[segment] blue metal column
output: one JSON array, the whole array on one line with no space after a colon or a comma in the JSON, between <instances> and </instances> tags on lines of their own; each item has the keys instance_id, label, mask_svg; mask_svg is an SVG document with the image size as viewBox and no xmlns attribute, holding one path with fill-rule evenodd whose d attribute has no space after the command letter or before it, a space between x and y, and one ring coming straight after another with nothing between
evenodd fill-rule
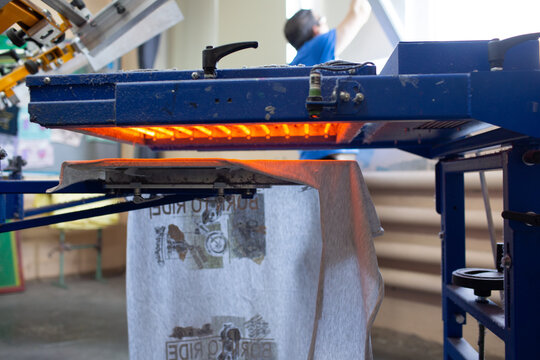
<instances>
[{"instance_id":1,"label":"blue metal column","mask_svg":"<svg viewBox=\"0 0 540 360\"><path fill-rule=\"evenodd\" d=\"M510 360L538 358L538 347L540 343L540 312L538 306L540 295L539 265L540 259L540 227L534 227L518 221L505 220L504 228L505 256L502 261L505 266L505 305L506 337L506 359ZM526 165L522 160L523 154L528 150L534 149L534 145L514 146L513 150L506 154L504 161L504 209L522 213L533 212L540 215L540 164Z\"/></svg>"},{"instance_id":2,"label":"blue metal column","mask_svg":"<svg viewBox=\"0 0 540 360\"><path fill-rule=\"evenodd\" d=\"M462 325L465 320L465 312L456 305L447 295L447 287L452 281L452 271L465 266L465 227L464 204L464 177L462 172L445 172L443 165L439 162L437 166L437 190L438 210L441 214L442 268L442 306L444 326L444 360L459 359L465 359L460 354L470 352L470 345L462 339Z\"/></svg>"}]
</instances>

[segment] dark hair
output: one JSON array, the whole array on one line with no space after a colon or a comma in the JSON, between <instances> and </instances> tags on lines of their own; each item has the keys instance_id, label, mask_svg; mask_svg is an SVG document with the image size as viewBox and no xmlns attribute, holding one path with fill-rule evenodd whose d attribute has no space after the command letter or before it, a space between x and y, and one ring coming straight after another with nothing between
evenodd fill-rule
<instances>
[{"instance_id":1,"label":"dark hair","mask_svg":"<svg viewBox=\"0 0 540 360\"><path fill-rule=\"evenodd\" d=\"M311 10L301 9L292 17L286 22L284 29L285 36L291 45L298 50L306 42L310 40L314 37L313 26L318 25L319 22L316 18Z\"/></svg>"}]
</instances>

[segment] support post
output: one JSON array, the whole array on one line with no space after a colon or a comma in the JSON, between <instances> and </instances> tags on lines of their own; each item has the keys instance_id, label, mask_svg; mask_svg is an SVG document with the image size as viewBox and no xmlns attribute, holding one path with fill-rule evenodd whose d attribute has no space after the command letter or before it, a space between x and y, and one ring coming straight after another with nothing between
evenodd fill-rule
<instances>
[{"instance_id":1,"label":"support post","mask_svg":"<svg viewBox=\"0 0 540 360\"><path fill-rule=\"evenodd\" d=\"M456 305L447 295L447 285L450 285L452 281L452 271L465 266L465 227L464 204L464 177L462 172L445 172L440 161L437 165L437 191L440 198L439 209L441 213L442 269L442 304L444 327L444 338L445 360L450 360L454 358L450 355L454 346L450 343L451 339L462 338L462 326L465 321L465 312Z\"/></svg>"},{"instance_id":2,"label":"support post","mask_svg":"<svg viewBox=\"0 0 540 360\"><path fill-rule=\"evenodd\" d=\"M530 359L538 357L538 346L540 339L538 327L540 323L540 313L537 309L540 296L540 286L538 265L540 253L540 227L528 225L519 221L505 220L504 225L504 240L505 254L503 258L505 277L505 305L506 339L505 355L507 360ZM539 144L524 144L515 146L504 158L504 209L524 213L533 212L540 215L540 163L526 165L522 159L525 152L539 146Z\"/></svg>"}]
</instances>

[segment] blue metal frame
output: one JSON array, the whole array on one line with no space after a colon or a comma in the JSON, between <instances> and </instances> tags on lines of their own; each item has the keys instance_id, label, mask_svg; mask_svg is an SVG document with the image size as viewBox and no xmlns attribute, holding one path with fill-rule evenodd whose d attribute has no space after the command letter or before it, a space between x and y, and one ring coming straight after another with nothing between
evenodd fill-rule
<instances>
[{"instance_id":1,"label":"blue metal frame","mask_svg":"<svg viewBox=\"0 0 540 360\"><path fill-rule=\"evenodd\" d=\"M372 65L350 72L322 72L323 111L318 122L363 122L362 130L346 148L399 148L425 157L441 159L436 167L437 211L441 214L442 264L442 306L443 310L445 359L477 359L479 354L462 337L462 320L467 312L506 342L506 360L537 358L539 315L536 304L540 294L540 285L536 278L538 257L540 253L540 229L505 219L504 234L506 263L504 310L491 302L483 304L476 302L472 291L451 285L451 272L465 266L464 172L502 169L504 174L504 208L511 211L540 213L540 164L529 166L522 162L523 151L540 148L540 77L538 41L522 43L508 51L502 72L488 71L487 41L400 43L379 76ZM189 124L312 122L306 109L310 68L294 67L275 67L254 69L218 70L216 79L203 79L202 72L165 71L59 76L34 76L27 79L31 92L30 119L45 126L68 128L99 126L147 126ZM341 148L345 146L314 139L308 142L292 139L284 142L194 143L147 143L154 149L278 149ZM114 205L94 211L85 211L60 218L33 220L19 225L3 224L0 231L90 216L215 195L213 190L196 194L170 189L165 197L141 204ZM1 181L0 194L43 192L56 184ZM508 145L510 150L480 157L464 158L463 154L481 149ZM76 185L62 191L105 193L100 183L90 182ZM364 94L364 101L359 104L336 97L341 91ZM0 206L0 221L7 217L5 206Z\"/></svg>"},{"instance_id":2,"label":"blue metal frame","mask_svg":"<svg viewBox=\"0 0 540 360\"><path fill-rule=\"evenodd\" d=\"M442 250L443 308L445 359L478 359L478 354L462 337L462 323L459 316L467 312L506 343L505 359L523 359L534 358L537 353L538 333L536 329L540 321L540 313L535 310L537 301L540 295L540 286L535 278L538 273L537 256L540 252L540 229L519 222L505 220L504 233L504 244L507 260L504 272L505 282L505 297L504 309L490 301L486 303L478 303L472 290L452 285L452 271L465 267L465 240L464 185L463 176L464 172L502 169L504 181L504 209L514 211L540 213L540 188L537 183L540 178L540 165L531 166L524 163L522 157L527 150L538 149L540 145L538 140L515 142L511 150L487 156L467 159L443 160L437 164L437 208L442 217Z\"/></svg>"}]
</instances>

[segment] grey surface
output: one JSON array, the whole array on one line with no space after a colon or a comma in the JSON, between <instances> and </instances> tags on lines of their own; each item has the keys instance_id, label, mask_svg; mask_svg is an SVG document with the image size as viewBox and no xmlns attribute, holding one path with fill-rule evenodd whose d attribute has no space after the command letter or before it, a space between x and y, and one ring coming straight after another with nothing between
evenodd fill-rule
<instances>
[{"instance_id":1,"label":"grey surface","mask_svg":"<svg viewBox=\"0 0 540 360\"><path fill-rule=\"evenodd\" d=\"M66 290L51 285L51 281L29 282L24 293L0 295L0 359L22 360L39 359L128 359L127 331L125 301L125 280L123 276L107 277L106 283L99 283L89 278L76 278L70 277L66 280L70 289ZM442 359L442 345L433 342L425 341L418 337L401 333L386 329L374 328L372 335L373 353L376 360Z\"/></svg>"},{"instance_id":2,"label":"grey surface","mask_svg":"<svg viewBox=\"0 0 540 360\"><path fill-rule=\"evenodd\" d=\"M127 329L125 305L125 281L123 276L116 276L103 283L98 282L90 278L67 278L68 290L51 285L52 281L29 282L24 293L0 295L0 359L24 360L29 359L128 359Z\"/></svg>"}]
</instances>

